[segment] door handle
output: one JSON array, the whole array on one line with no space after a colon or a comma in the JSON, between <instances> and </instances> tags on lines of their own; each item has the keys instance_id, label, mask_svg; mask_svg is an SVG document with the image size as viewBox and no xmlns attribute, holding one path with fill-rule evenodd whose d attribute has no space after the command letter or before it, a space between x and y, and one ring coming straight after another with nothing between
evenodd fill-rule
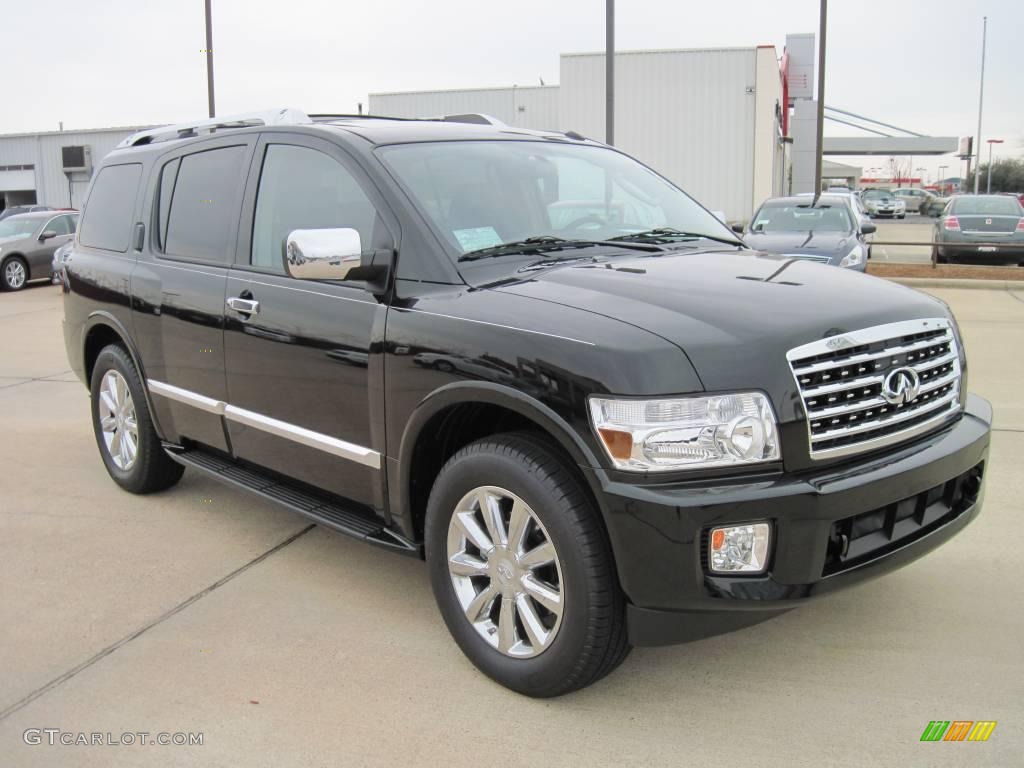
<instances>
[{"instance_id":1,"label":"door handle","mask_svg":"<svg viewBox=\"0 0 1024 768\"><path fill-rule=\"evenodd\" d=\"M228 297L226 301L227 306L234 311L246 316L250 316L259 312L259 302L255 300L238 297Z\"/></svg>"}]
</instances>

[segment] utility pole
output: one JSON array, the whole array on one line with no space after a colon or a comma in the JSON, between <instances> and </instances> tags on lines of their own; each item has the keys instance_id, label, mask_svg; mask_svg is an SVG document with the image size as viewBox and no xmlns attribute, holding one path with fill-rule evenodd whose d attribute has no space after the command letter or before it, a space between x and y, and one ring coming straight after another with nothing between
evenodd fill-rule
<instances>
[{"instance_id":1,"label":"utility pole","mask_svg":"<svg viewBox=\"0 0 1024 768\"><path fill-rule=\"evenodd\" d=\"M812 207L816 206L821 192L823 157L823 130L825 95L826 36L827 28L827 0L820 0L819 25L818 87L817 92L817 135L814 197L812 203Z\"/></svg>"},{"instance_id":2,"label":"utility pole","mask_svg":"<svg viewBox=\"0 0 1024 768\"><path fill-rule=\"evenodd\" d=\"M605 140L608 145L614 145L614 54L615 50L614 35L614 0L606 0L606 106L605 115L606 121Z\"/></svg>"},{"instance_id":3,"label":"utility pole","mask_svg":"<svg viewBox=\"0 0 1024 768\"><path fill-rule=\"evenodd\" d=\"M207 67L208 107L209 117L213 118L215 114L214 79L212 40L211 0L205 0L206 61Z\"/></svg>"},{"instance_id":4,"label":"utility pole","mask_svg":"<svg viewBox=\"0 0 1024 768\"><path fill-rule=\"evenodd\" d=\"M977 155L979 161L976 165L974 184L974 194L978 194L980 180L979 176L980 166L980 149L982 125L983 94L984 90L984 79L986 48L987 26L987 15L983 19L983 34L982 45L981 70L979 92L978 127L975 142L975 146L978 150Z\"/></svg>"}]
</instances>

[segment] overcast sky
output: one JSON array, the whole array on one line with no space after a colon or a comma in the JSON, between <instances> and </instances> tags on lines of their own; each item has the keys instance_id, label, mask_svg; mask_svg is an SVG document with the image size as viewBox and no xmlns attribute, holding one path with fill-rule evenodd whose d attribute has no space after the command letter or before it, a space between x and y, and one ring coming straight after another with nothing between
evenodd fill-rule
<instances>
[{"instance_id":1,"label":"overcast sky","mask_svg":"<svg viewBox=\"0 0 1024 768\"><path fill-rule=\"evenodd\" d=\"M601 50L604 44L604 3L600 0L483 0L387 0L380 2L213 0L216 95L220 115L275 106L294 106L309 112L353 112L370 92L559 82L559 53ZM206 116L203 0L150 3L136 0L37 0L12 2L3 11L4 74L0 75L0 133L77 128L166 123ZM983 138L1006 138L996 155L1024 155L1024 0L832 0L829 17L827 103L927 134L960 136L976 133L982 16L989 17ZM781 56L786 33L818 31L818 0L714 0L619 0L616 41L620 49L643 49L775 45ZM864 135L846 127L825 123L828 134ZM918 161L933 174L939 163L958 164L949 158ZM864 159L863 166L881 165L884 158Z\"/></svg>"}]
</instances>

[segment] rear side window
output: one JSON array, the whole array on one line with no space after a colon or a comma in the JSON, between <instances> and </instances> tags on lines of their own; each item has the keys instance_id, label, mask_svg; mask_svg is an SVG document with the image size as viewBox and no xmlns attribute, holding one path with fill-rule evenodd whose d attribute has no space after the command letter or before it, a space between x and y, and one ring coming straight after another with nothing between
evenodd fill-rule
<instances>
[{"instance_id":1,"label":"rear side window","mask_svg":"<svg viewBox=\"0 0 1024 768\"><path fill-rule=\"evenodd\" d=\"M229 252L237 226L238 203L241 194L243 164L246 154L247 146L234 146L209 150L181 157L166 218L166 234L164 240L164 252L169 255L205 261L230 262L233 255ZM162 173L162 185L174 174ZM161 198L167 191L161 188Z\"/></svg>"},{"instance_id":2,"label":"rear side window","mask_svg":"<svg viewBox=\"0 0 1024 768\"><path fill-rule=\"evenodd\" d=\"M141 164L134 163L104 167L97 176L85 207L79 234L79 242L86 246L124 253L128 250L136 197L142 170Z\"/></svg>"}]
</instances>

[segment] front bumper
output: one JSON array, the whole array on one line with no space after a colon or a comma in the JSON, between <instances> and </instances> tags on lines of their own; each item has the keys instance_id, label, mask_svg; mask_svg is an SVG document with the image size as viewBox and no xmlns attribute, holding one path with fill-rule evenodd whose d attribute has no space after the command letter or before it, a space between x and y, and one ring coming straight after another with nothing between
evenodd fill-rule
<instances>
[{"instance_id":1,"label":"front bumper","mask_svg":"<svg viewBox=\"0 0 1024 768\"><path fill-rule=\"evenodd\" d=\"M720 480L668 485L642 485L600 480L593 469L590 480L601 485L598 500L607 521L621 585L629 601L629 636L634 645L657 645L685 641L757 622L812 599L899 568L939 546L966 526L980 511L992 416L991 406L982 398L969 394L964 416L951 426L896 451L838 466L729 483ZM774 534L768 572L754 576L711 575L706 568L706 532L714 525L769 520ZM835 537L843 529L863 538L846 542L845 555ZM946 495L950 503L945 509L937 497ZM876 520L881 530L870 530Z\"/></svg>"}]
</instances>

